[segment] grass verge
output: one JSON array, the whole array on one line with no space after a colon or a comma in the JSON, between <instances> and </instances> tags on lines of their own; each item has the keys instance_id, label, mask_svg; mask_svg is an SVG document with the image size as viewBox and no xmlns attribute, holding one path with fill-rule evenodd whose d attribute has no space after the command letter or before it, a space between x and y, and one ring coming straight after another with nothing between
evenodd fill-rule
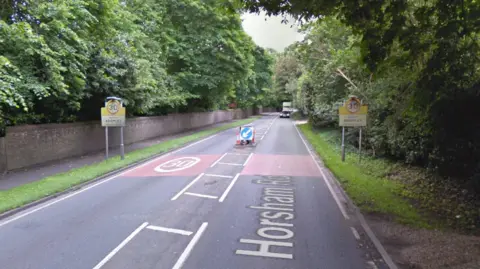
<instances>
[{"instance_id":1,"label":"grass verge","mask_svg":"<svg viewBox=\"0 0 480 269\"><path fill-rule=\"evenodd\" d=\"M410 224L418 227L431 228L430 224L424 216L406 199L402 197L403 187L401 183L387 179L384 175L387 174L391 167L390 163L384 160L371 158L363 155L360 162L359 155L351 152L347 154L345 163L341 161L340 148L336 141L336 131L331 129L315 130L308 124L303 124L298 127L310 143L321 157L326 165L340 182L351 199L364 211L371 213L378 213L392 217L397 221L401 223Z\"/></svg>"},{"instance_id":2,"label":"grass verge","mask_svg":"<svg viewBox=\"0 0 480 269\"><path fill-rule=\"evenodd\" d=\"M68 189L76 185L87 182L128 165L147 159L152 156L157 155L182 146L194 141L228 129L252 122L259 117L253 117L206 130L193 134L166 141L147 148L136 150L129 153L125 154L125 159L121 160L119 156L110 158L104 161L78 168L73 169L67 172L58 174L33 182L4 191L0 191L0 213L13 209L48 196Z\"/></svg>"}]
</instances>

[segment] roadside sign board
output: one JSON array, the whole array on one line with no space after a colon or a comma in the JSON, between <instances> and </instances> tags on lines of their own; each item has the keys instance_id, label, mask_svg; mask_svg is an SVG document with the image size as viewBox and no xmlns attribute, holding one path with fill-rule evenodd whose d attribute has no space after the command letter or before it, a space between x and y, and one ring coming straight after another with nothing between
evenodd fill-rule
<instances>
[{"instance_id":1,"label":"roadside sign board","mask_svg":"<svg viewBox=\"0 0 480 269\"><path fill-rule=\"evenodd\" d=\"M368 106L362 105L360 100L355 97L351 97L344 105L339 108L339 125L345 127L362 127L367 125Z\"/></svg>"},{"instance_id":2,"label":"roadside sign board","mask_svg":"<svg viewBox=\"0 0 480 269\"><path fill-rule=\"evenodd\" d=\"M110 100L105 103L105 107L101 107L101 116L102 126L107 127L121 127L125 126L125 119L126 111L125 107L123 107L120 101L116 100Z\"/></svg>"},{"instance_id":3,"label":"roadside sign board","mask_svg":"<svg viewBox=\"0 0 480 269\"><path fill-rule=\"evenodd\" d=\"M249 126L244 126L246 127L241 127L240 134L242 140L253 140L253 134L254 132L253 127Z\"/></svg>"}]
</instances>

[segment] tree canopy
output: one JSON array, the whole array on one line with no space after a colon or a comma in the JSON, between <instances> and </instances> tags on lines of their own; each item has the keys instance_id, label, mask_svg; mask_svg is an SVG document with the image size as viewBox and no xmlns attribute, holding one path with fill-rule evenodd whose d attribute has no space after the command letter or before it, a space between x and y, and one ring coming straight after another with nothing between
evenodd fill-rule
<instances>
[{"instance_id":1,"label":"tree canopy","mask_svg":"<svg viewBox=\"0 0 480 269\"><path fill-rule=\"evenodd\" d=\"M114 95L124 98L129 115L159 115L170 112L205 111L218 108L225 109L231 102L241 107L259 105L271 81L273 59L269 52L257 46L242 29L239 12L218 1L210 0L167 0L163 1L147 0L57 0L49 1L0 1L0 126L27 123L60 122L97 119L105 97Z\"/></svg>"},{"instance_id":2,"label":"tree canopy","mask_svg":"<svg viewBox=\"0 0 480 269\"><path fill-rule=\"evenodd\" d=\"M470 188L480 189L480 123L475 112L475 107L480 101L480 4L475 1L307 1L293 0L282 6L279 1L243 1L252 12L262 7L272 14L284 12L317 20L307 22L302 26L307 38L288 48L281 57L288 57L300 64L301 76L274 80L274 85L279 83L303 111L308 114L312 123L316 126L338 125L338 107L348 95L356 95L369 105L369 119L366 131L366 146L372 154L388 156L413 164L424 165L448 177L454 177ZM356 143L357 131L353 130L349 132L350 143ZM298 68L291 66L285 73L294 74ZM295 91L288 89L288 85L295 85Z\"/></svg>"}]
</instances>

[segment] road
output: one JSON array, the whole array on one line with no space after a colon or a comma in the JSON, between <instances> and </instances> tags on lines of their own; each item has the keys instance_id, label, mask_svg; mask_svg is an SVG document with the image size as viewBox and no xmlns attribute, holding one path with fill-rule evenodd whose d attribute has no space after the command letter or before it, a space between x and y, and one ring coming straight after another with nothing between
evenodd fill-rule
<instances>
[{"instance_id":1,"label":"road","mask_svg":"<svg viewBox=\"0 0 480 269\"><path fill-rule=\"evenodd\" d=\"M23 268L67 269L100 268L108 269L147 268L200 269L290 268L303 269L369 269L364 253L321 175L317 166L292 121L271 115L262 117L254 123L257 143L256 147L234 147L237 129L231 129L133 168L119 175L93 184L77 192L63 196L0 221L0 267L10 269Z\"/></svg>"}]
</instances>

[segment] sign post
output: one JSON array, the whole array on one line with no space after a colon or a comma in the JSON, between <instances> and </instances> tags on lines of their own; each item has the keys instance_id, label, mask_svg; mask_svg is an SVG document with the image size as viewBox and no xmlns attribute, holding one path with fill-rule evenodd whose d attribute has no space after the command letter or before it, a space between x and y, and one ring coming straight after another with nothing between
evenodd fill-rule
<instances>
[{"instance_id":1,"label":"sign post","mask_svg":"<svg viewBox=\"0 0 480 269\"><path fill-rule=\"evenodd\" d=\"M107 97L105 103L105 107L101 107L101 116L102 126L105 127L105 133L106 139L105 137L106 147L106 154L105 158L108 159L109 155L109 151L108 130L109 127L120 127L120 143L121 159L124 160L124 149L123 128L125 125L125 120L126 110L123 106L123 99L116 97Z\"/></svg>"},{"instance_id":2,"label":"sign post","mask_svg":"<svg viewBox=\"0 0 480 269\"><path fill-rule=\"evenodd\" d=\"M342 126L342 161L345 161L345 146L344 142L345 138L345 127L360 127L359 144L359 150L361 150L361 137L362 139L361 131L362 131L361 127L366 126L367 122L368 106L362 104L362 101L355 96L351 96L344 104L344 105L339 108L339 125Z\"/></svg>"}]
</instances>

